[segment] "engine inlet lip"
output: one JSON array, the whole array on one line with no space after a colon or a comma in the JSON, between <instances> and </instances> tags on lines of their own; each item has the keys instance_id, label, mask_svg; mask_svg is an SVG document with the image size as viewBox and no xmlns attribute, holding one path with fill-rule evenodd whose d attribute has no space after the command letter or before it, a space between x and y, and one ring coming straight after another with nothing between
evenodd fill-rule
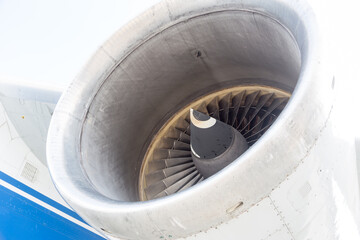
<instances>
[{"instance_id":1,"label":"engine inlet lip","mask_svg":"<svg viewBox=\"0 0 360 240\"><path fill-rule=\"evenodd\" d=\"M188 190L168 197L144 202L121 202L110 199L100 194L86 181L86 177L80 175L82 172L72 166L68 159L81 158L79 142L74 143L74 148L67 148L67 141L74 142L72 134L70 130L75 127L81 127L79 120L82 116L75 115L76 110L82 109L90 104L78 96L95 87L96 83L86 86L86 90L73 83L61 98L53 116L48 134L47 149L48 166L52 177L58 190L62 195L67 203L79 213L82 218L97 227L100 223L91 219L95 216L102 216L106 213L112 214L113 218L116 214L118 220L129 219L131 223L135 219L147 219L139 224L139 234L143 236L161 233L151 233L146 224L157 226L163 224L169 232L176 232L176 228L169 223L162 222L161 218L176 211L178 218L184 219L187 217L180 211L188 208L195 198L200 199L210 192L210 188L220 183L229 181L228 177L233 176L238 168L245 166L247 162L258 160L259 156L255 157L259 152L261 156L270 156L263 153L267 147L275 147L275 142L305 129L304 125L312 121L312 125L307 130L315 132L314 136L309 136L310 140L304 139L305 150L297 146L297 156L290 168L284 169L283 175L289 174L294 169L314 143L313 139L317 137L326 121L331 108L331 103L322 103L321 97L331 95L327 88L331 88L332 73L326 72L326 60L321 57L318 31L315 18L310 10L304 17L303 12L309 8L304 1L283 3L276 1L267 3L275 6L262 6L264 1L243 1L242 6L247 6L251 9L268 9L270 15L276 16L278 8L289 10L293 18L298 17L305 28L303 33L298 33L297 40L301 38L305 39L301 47L302 55L301 73L291 98L279 118L275 121L270 130L265 133L254 146L241 155L242 161L235 161L220 172L209 178L205 184L199 184ZM243 211L259 200L259 196L267 195L272 188L266 188L264 193L257 192L265 189L255 190L242 196L244 199L239 209ZM219 213L218 222L212 224L218 224L222 221L231 218L225 213L232 205L227 201L224 206L219 206ZM112 68L112 62L94 67L101 72L100 77ZM209 7L212 3L203 1L192 3L195 8ZM182 234L193 233L202 230L203 225L195 225ZM305 118L302 114L306 111L314 112L314 117ZM287 26L293 33L299 30L294 26ZM274 186L280 183L280 179L271 179ZM286 136L279 134L284 127L288 132ZM280 22L286 22L286 16L278 16ZM115 41L120 35L114 35L108 42ZM86 75L79 78L78 82L85 81ZM129 237L134 233L124 230ZM139 37L149 34L140 32ZM201 208L201 204L196 206L193 210ZM243 199L236 199L237 203ZM305 99L311 97L311 101ZM77 140L81 137L75 136ZM94 78L99 78L97 74ZM210 206L214 202L209 202Z\"/></svg>"}]
</instances>

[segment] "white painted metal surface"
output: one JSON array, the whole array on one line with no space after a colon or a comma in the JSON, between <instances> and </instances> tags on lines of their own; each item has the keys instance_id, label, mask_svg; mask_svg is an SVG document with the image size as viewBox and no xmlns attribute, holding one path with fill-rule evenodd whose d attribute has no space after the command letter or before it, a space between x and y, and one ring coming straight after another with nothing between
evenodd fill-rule
<instances>
[{"instance_id":1,"label":"white painted metal surface","mask_svg":"<svg viewBox=\"0 0 360 240\"><path fill-rule=\"evenodd\" d=\"M50 175L46 166L38 159L24 142L20 136L12 123L9 119L2 104L0 102L0 161L1 171L50 198L58 202L63 205L68 207L56 190L52 182ZM31 179L29 179L28 175L23 174L24 168L27 164L32 166L32 171L30 174ZM20 111L18 114L18 118L22 119L22 115Z\"/></svg>"}]
</instances>

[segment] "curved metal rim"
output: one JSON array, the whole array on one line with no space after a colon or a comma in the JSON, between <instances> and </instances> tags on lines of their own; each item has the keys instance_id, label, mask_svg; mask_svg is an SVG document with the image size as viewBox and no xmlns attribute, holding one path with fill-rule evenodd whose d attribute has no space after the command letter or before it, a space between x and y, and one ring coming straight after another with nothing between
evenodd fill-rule
<instances>
[{"instance_id":1,"label":"curved metal rim","mask_svg":"<svg viewBox=\"0 0 360 240\"><path fill-rule=\"evenodd\" d=\"M59 139L69 139L69 134L64 126L79 126L79 116L74 116L72 110L81 109L85 106L89 106L89 102L81 102L72 107L76 100L75 95L79 94L79 88L83 94L91 90L99 83L88 84L88 79L81 75L69 88L61 98L52 119L48 135L47 148L48 165L53 179L59 191L68 203L86 220L90 220L89 216L101 214L105 212L116 214L120 213L127 217L134 219L138 217L143 220L147 219L154 220L154 225L159 224L162 214L159 213L185 202L192 202L197 195L201 198L200 192L205 194L211 187L221 182L227 182L229 177L234 176L234 172L242 168L247 168L246 164L256 162L264 153L267 148L282 137L287 138L292 134L296 136L298 132L303 130L303 125L313 119L301 117L303 111L314 111L315 121L310 128L316 133L308 137L310 141L305 141L305 145L300 147L298 153L301 153L291 166L283 166L282 176L289 175L306 155L307 151L312 147L326 122L326 115L330 112L331 104L324 105L319 102L320 96L327 94L327 90L321 88L327 84L327 79L323 80L325 75L321 68L316 67L321 60L315 19L307 4L303 2L284 3L275 1L278 7L289 9L302 18L307 17L303 23L305 28L309 45L305 43L302 47L302 69L295 91L287 106L283 111L280 118L272 125L272 131L268 131L254 146L241 156L242 161L235 161L231 165L201 184L181 193L164 198L143 202L124 203L109 199L99 194L90 186L86 186L78 179L69 179L65 177L71 171L79 171L66 164L62 160L74 155L80 157L79 145L73 147L75 149L65 149L64 140ZM152 30L145 30L140 27L134 32L135 26L144 24L145 18L157 10L158 21L148 28L159 31L165 28L167 22L175 23L188 14L187 9L193 7L199 11L210 11L205 8L216 4L210 1L201 0L190 4L184 9L180 9L176 20L169 18L168 13L164 10L167 3L161 3L154 8L143 14L130 24L119 31L105 43L94 56L82 73L87 74L97 72L92 78L105 78L108 73L116 65L114 59L121 59L135 47L130 41L134 40L143 41L143 36L149 36ZM119 57L104 56L106 62L95 66L95 70L89 70L105 55L103 49L110 48L113 43L119 40L123 36L130 36L127 43L116 50ZM268 191L260 193L242 194L246 197L258 196L249 203L245 201L237 214L247 209L269 193ZM246 10L255 9L263 10L264 1L241 1L241 5L233 6L242 9L247 6ZM218 217L217 224L222 220L234 217L221 210L224 214ZM201 230L203 226L197 226L184 232L185 235ZM288 136L278 136L279 129L285 127L288 132ZM278 178L270 180L273 189L280 183ZM226 210L232 203L228 201L219 208ZM304 95L311 96L313 101L304 101ZM170 232L179 226L172 226L168 224ZM139 233L143 233L149 230L144 227ZM291 26L290 30L297 31L296 26ZM268 13L275 15L277 8ZM234 204L243 199L234 199ZM225 8L228 1L222 1ZM314 77L319 77L318 81L313 81ZM152 234L161 235L161 231ZM207 208L213 203L209 202ZM269 5L275 2L269 1ZM320 90L326 93L316 92Z\"/></svg>"}]
</instances>

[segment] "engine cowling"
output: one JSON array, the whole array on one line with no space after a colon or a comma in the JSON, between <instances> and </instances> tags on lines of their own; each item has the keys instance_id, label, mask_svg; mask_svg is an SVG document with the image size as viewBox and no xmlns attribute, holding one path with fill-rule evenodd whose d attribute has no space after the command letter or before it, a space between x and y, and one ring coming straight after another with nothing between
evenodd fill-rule
<instances>
[{"instance_id":1,"label":"engine cowling","mask_svg":"<svg viewBox=\"0 0 360 240\"><path fill-rule=\"evenodd\" d=\"M48 166L57 189L71 207L92 226L107 236L122 239L150 239L187 237L233 219L267 196L296 169L314 146L331 113L333 101L333 76L327 67L327 60L322 57L322 48L314 14L304 1L220 1L198 0L194 1L164 1L153 7L115 33L95 54L86 66L63 94L54 112L49 131L47 143ZM186 124L190 107L229 123L231 118L242 131L249 130L248 136L256 134L259 121L270 123L257 138L252 138L249 149L222 170L203 180L189 159L190 142L180 138L188 133ZM186 170L187 181L180 178L172 182L164 179ZM169 159L185 158L176 165L169 164ZM276 99L286 99L274 107ZM163 170L182 165L178 170ZM176 182L179 187L168 190ZM163 139L177 140L169 143ZM271 121L269 113L275 115ZM158 165L153 163L167 160Z\"/></svg>"}]
</instances>

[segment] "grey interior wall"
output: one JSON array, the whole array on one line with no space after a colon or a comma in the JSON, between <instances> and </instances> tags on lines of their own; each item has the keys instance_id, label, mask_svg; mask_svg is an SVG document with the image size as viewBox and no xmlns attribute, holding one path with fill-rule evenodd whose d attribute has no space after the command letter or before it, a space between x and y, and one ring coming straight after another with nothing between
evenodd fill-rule
<instances>
[{"instance_id":1,"label":"grey interior wall","mask_svg":"<svg viewBox=\"0 0 360 240\"><path fill-rule=\"evenodd\" d=\"M91 104L83 129L81 147L82 145L83 168L90 181L99 192L110 198L125 201L136 201L138 175L141 165L142 155L153 133L172 112L185 102L203 93L229 85L240 84L244 82L256 84L260 82L264 84L274 85L291 91L296 85L301 65L300 51L293 37L286 28L273 19L262 14L246 11L223 11L196 17L170 27L147 40L121 62L104 83Z\"/></svg>"}]
</instances>

